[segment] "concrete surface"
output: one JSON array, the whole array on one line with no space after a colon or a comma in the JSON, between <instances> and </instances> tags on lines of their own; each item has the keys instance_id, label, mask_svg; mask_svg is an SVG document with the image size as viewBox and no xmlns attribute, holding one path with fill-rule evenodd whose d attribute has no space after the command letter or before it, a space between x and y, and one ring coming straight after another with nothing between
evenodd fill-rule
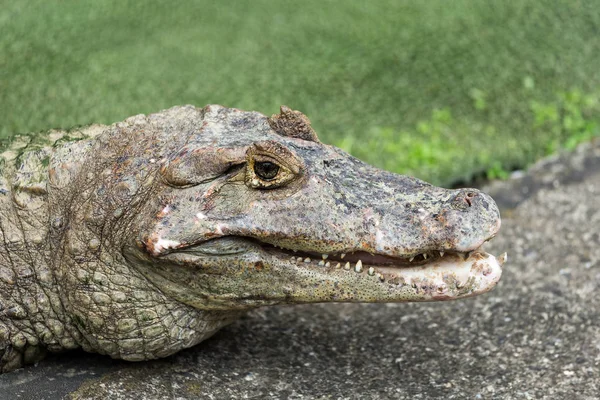
<instances>
[{"instance_id":1,"label":"concrete surface","mask_svg":"<svg viewBox=\"0 0 600 400\"><path fill-rule=\"evenodd\" d=\"M78 352L56 355L34 366L0 376L0 399L164 399L261 399L265 398L308 399L600 399L600 200L600 141L579 147L575 152L541 161L526 174L517 173L511 181L492 184L488 189L498 200L503 211L503 227L500 234L486 249L497 254L506 250L509 254L502 281L492 293L475 298L456 302L421 304L334 304L272 308L256 311L223 330L208 341L165 360L132 364Z\"/></svg>"}]
</instances>

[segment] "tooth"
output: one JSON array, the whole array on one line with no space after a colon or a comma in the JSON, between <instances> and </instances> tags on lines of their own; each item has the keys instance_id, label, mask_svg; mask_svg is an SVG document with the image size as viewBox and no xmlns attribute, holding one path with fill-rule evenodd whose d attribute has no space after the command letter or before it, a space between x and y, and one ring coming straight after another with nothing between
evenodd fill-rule
<instances>
[{"instance_id":1,"label":"tooth","mask_svg":"<svg viewBox=\"0 0 600 400\"><path fill-rule=\"evenodd\" d=\"M414 257L410 257L409 262L412 262L413 261L415 257L413 256Z\"/></svg>"},{"instance_id":2,"label":"tooth","mask_svg":"<svg viewBox=\"0 0 600 400\"><path fill-rule=\"evenodd\" d=\"M368 275L372 276L374 275L374 271L375 271L373 267L370 267L368 270Z\"/></svg>"},{"instance_id":3,"label":"tooth","mask_svg":"<svg viewBox=\"0 0 600 400\"><path fill-rule=\"evenodd\" d=\"M304 259L305 264L306 263L310 263L311 261L311 259L307 257L307 258Z\"/></svg>"},{"instance_id":4,"label":"tooth","mask_svg":"<svg viewBox=\"0 0 600 400\"><path fill-rule=\"evenodd\" d=\"M322 260L320 261L319 261L318 265L320 266L324 266L325 264L326 263Z\"/></svg>"},{"instance_id":5,"label":"tooth","mask_svg":"<svg viewBox=\"0 0 600 400\"><path fill-rule=\"evenodd\" d=\"M381 282L384 282L385 280L384 276L381 274L377 273L377 276Z\"/></svg>"},{"instance_id":6,"label":"tooth","mask_svg":"<svg viewBox=\"0 0 600 400\"><path fill-rule=\"evenodd\" d=\"M341 253L341 256L340 256L342 260L344 258L346 254L345 253Z\"/></svg>"},{"instance_id":7,"label":"tooth","mask_svg":"<svg viewBox=\"0 0 600 400\"><path fill-rule=\"evenodd\" d=\"M302 257L298 257L297 260L298 262L302 262L303 260L303 258Z\"/></svg>"},{"instance_id":8,"label":"tooth","mask_svg":"<svg viewBox=\"0 0 600 400\"><path fill-rule=\"evenodd\" d=\"M427 253L423 253L423 258L426 260L428 256Z\"/></svg>"},{"instance_id":9,"label":"tooth","mask_svg":"<svg viewBox=\"0 0 600 400\"><path fill-rule=\"evenodd\" d=\"M440 258L441 257L443 257L445 253L443 252L445 251L439 251Z\"/></svg>"},{"instance_id":10,"label":"tooth","mask_svg":"<svg viewBox=\"0 0 600 400\"><path fill-rule=\"evenodd\" d=\"M331 262L326 262L325 265L325 267L329 268L331 264L329 263Z\"/></svg>"},{"instance_id":11,"label":"tooth","mask_svg":"<svg viewBox=\"0 0 600 400\"><path fill-rule=\"evenodd\" d=\"M296 257L292 256L290 260L290 261L295 262L296 261Z\"/></svg>"},{"instance_id":12,"label":"tooth","mask_svg":"<svg viewBox=\"0 0 600 400\"><path fill-rule=\"evenodd\" d=\"M338 262L336 266L335 267L336 269L340 269L341 267L341 263Z\"/></svg>"},{"instance_id":13,"label":"tooth","mask_svg":"<svg viewBox=\"0 0 600 400\"><path fill-rule=\"evenodd\" d=\"M322 259L325 260L328 258L328 254L322 254Z\"/></svg>"},{"instance_id":14,"label":"tooth","mask_svg":"<svg viewBox=\"0 0 600 400\"><path fill-rule=\"evenodd\" d=\"M362 272L363 268L362 266L362 262L360 259L356 264L355 268L355 272L359 272L358 273Z\"/></svg>"},{"instance_id":15,"label":"tooth","mask_svg":"<svg viewBox=\"0 0 600 400\"><path fill-rule=\"evenodd\" d=\"M507 260L507 254L505 251L504 253L500 255L497 259L500 266L504 266L503 265Z\"/></svg>"},{"instance_id":16,"label":"tooth","mask_svg":"<svg viewBox=\"0 0 600 400\"><path fill-rule=\"evenodd\" d=\"M350 263L348 262L344 265L344 269L349 270L350 270Z\"/></svg>"}]
</instances>

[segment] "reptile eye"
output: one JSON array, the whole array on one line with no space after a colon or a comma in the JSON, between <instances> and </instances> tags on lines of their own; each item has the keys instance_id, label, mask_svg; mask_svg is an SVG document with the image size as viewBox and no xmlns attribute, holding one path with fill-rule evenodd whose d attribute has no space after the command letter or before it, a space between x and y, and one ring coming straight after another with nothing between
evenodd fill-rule
<instances>
[{"instance_id":1,"label":"reptile eye","mask_svg":"<svg viewBox=\"0 0 600 400\"><path fill-rule=\"evenodd\" d=\"M255 162L254 167L254 171L258 177L262 179L267 181L271 180L275 178L279 172L280 168L277 164L267 161L262 162Z\"/></svg>"},{"instance_id":2,"label":"reptile eye","mask_svg":"<svg viewBox=\"0 0 600 400\"><path fill-rule=\"evenodd\" d=\"M303 164L300 158L290 150L281 144L273 141L256 142L248 148L246 155L246 166L244 179L247 186L253 189L267 190L280 188L285 186L302 175L301 170Z\"/></svg>"}]
</instances>

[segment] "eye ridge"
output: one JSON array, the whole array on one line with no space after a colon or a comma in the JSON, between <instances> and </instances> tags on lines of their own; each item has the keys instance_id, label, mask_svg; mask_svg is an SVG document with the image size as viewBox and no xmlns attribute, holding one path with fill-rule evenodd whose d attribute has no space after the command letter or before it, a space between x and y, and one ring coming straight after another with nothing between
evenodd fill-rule
<instances>
[{"instance_id":1,"label":"eye ridge","mask_svg":"<svg viewBox=\"0 0 600 400\"><path fill-rule=\"evenodd\" d=\"M275 163L268 161L258 161L254 163L254 171L258 177L266 181L274 179L278 174L281 167Z\"/></svg>"}]
</instances>

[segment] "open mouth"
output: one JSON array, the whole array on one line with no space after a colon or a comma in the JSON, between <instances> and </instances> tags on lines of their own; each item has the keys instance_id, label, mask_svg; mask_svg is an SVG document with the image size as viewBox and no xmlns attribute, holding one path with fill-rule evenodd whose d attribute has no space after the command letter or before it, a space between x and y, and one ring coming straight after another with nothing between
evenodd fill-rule
<instances>
[{"instance_id":1,"label":"open mouth","mask_svg":"<svg viewBox=\"0 0 600 400\"><path fill-rule=\"evenodd\" d=\"M183 263L194 263L199 257L222 256L231 256L259 248L276 259L288 261L305 268L317 268L325 270L351 270L358 273L366 272L370 276L378 276L382 281L400 275L429 271L441 274L450 269L466 269L481 261L483 275L492 274L491 267L487 273L485 266L493 262L494 266L502 267L507 258L506 252L497 258L484 252L480 248L467 252L445 251L428 251L405 257L400 256L395 257L359 251L346 253L320 253L309 251L287 249L251 238L230 236L225 236L194 245L178 246L160 257Z\"/></svg>"},{"instance_id":2,"label":"open mouth","mask_svg":"<svg viewBox=\"0 0 600 400\"><path fill-rule=\"evenodd\" d=\"M437 268L443 270L454 267L458 268L473 264L479 261L486 263L494 258L500 268L508 258L505 252L497 258L484 252L480 248L467 252L443 251L428 251L416 255L404 257L393 257L384 255L372 254L362 251L345 253L320 254L312 252L293 251L262 243L262 249L276 256L281 257L287 256L291 262L307 267L311 266L327 269L337 269L352 270L358 273L366 271L369 276L377 275L383 280L413 271L423 271L430 268L433 272ZM487 272L484 268L483 275L492 274L491 269Z\"/></svg>"},{"instance_id":3,"label":"open mouth","mask_svg":"<svg viewBox=\"0 0 600 400\"><path fill-rule=\"evenodd\" d=\"M431 263L443 258L457 257L463 260L467 260L471 255L479 252L477 250L464 253L439 251L430 251L421 253L408 257L393 257L384 255L372 254L367 252L361 251L346 253L321 254L313 252L307 252L286 250L276 246L265 244L261 244L262 249L273 253L282 252L292 254L292 257L299 261L306 263L311 263L315 262L320 266L325 266L329 267L333 264L337 268L345 267L347 269L353 265L359 268L364 265L375 265L383 267L393 267L397 268L410 267Z\"/></svg>"},{"instance_id":4,"label":"open mouth","mask_svg":"<svg viewBox=\"0 0 600 400\"><path fill-rule=\"evenodd\" d=\"M263 242L255 238L239 236L222 236L193 244L159 239L150 242L154 247L146 248L144 253L151 256L153 265L159 262L166 265L164 271L154 267L145 272L157 279L156 274L162 275L169 282L185 277L185 283L189 279L200 282L207 279L214 286L224 285L228 294L232 287L244 287L242 297L254 290L256 285L264 289L261 299L269 298L277 303L290 296L297 296L297 302L332 301L354 301L381 302L449 300L473 296L490 291L498 282L502 274L502 266L506 260L506 253L496 257L483 251L480 247L468 252L447 251L428 251L406 256L392 256L359 251L322 253L309 250L295 250ZM285 287L289 292L272 294ZM240 272L244 277L240 282ZM178 270L173 266L184 267Z\"/></svg>"}]
</instances>

